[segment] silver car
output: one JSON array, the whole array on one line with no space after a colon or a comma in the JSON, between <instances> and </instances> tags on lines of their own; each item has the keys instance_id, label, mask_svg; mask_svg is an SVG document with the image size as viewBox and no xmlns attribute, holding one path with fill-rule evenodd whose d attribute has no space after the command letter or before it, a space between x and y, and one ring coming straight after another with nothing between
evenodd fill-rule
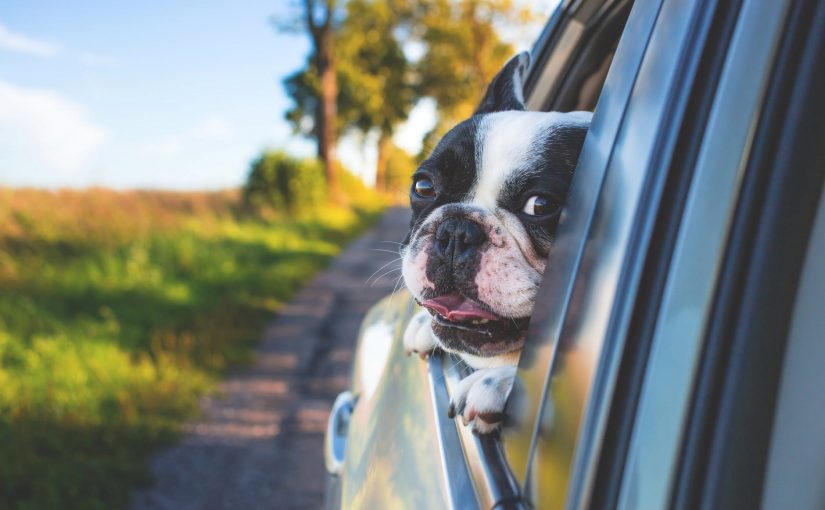
<instances>
[{"instance_id":1,"label":"silver car","mask_svg":"<svg viewBox=\"0 0 825 510\"><path fill-rule=\"evenodd\" d=\"M531 110L595 110L536 305L502 433L480 437L447 416L449 393L463 374L454 358L438 354L425 362L404 356L400 337L416 306L403 292L382 301L366 317L357 347L350 391L338 396L326 436L329 508L393 508L818 509L825 508L825 201L825 2L808 0L571 0L562 2L534 48L527 95Z\"/></svg>"}]
</instances>

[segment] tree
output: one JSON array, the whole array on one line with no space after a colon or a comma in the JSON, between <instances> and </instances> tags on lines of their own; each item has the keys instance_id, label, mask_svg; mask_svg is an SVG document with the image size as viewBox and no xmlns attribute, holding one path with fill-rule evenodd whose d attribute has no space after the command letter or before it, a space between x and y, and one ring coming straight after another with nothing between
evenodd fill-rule
<instances>
[{"instance_id":1,"label":"tree","mask_svg":"<svg viewBox=\"0 0 825 510\"><path fill-rule=\"evenodd\" d=\"M315 137L317 142L317 153L324 165L330 196L339 203L344 200L340 190L337 168L336 146L337 138L337 102L338 94L337 63L334 52L336 5L336 0L303 0L303 21L312 43L309 65L306 70L295 73L287 78L284 83L288 93L292 96L297 106L287 113L287 118L293 121L300 130ZM313 120L311 127L301 126L308 114Z\"/></svg>"},{"instance_id":2,"label":"tree","mask_svg":"<svg viewBox=\"0 0 825 510\"><path fill-rule=\"evenodd\" d=\"M411 185L411 177L416 170L417 164L414 156L408 153L403 149L394 144L390 144L390 148L387 152L386 161L386 191L393 193L394 195L406 197Z\"/></svg>"},{"instance_id":3,"label":"tree","mask_svg":"<svg viewBox=\"0 0 825 510\"><path fill-rule=\"evenodd\" d=\"M340 63L339 72L340 91L339 108L343 128L354 128L366 134L374 130L378 133L377 152L376 189L387 191L387 164L396 127L407 118L417 99L413 78L413 66L405 55L398 34L403 26L412 22L410 8L401 0L350 0L347 4L347 15L342 24L336 52Z\"/></svg>"},{"instance_id":4,"label":"tree","mask_svg":"<svg viewBox=\"0 0 825 510\"><path fill-rule=\"evenodd\" d=\"M431 147L446 130L457 122L471 116L492 79L514 52L513 46L501 39L499 27L519 26L533 18L534 14L526 8L520 8L511 0L421 0L418 13L419 39L426 49L417 67L419 78L418 95L433 97L438 105L439 117L435 127L425 138L424 149ZM419 160L426 155L420 154Z\"/></svg>"},{"instance_id":5,"label":"tree","mask_svg":"<svg viewBox=\"0 0 825 510\"><path fill-rule=\"evenodd\" d=\"M333 64L322 69L323 59L318 59L317 50L332 42L332 37L314 44L314 51L304 68L289 76L283 83L295 104L286 116L300 133L318 139L319 155L325 162L322 147L350 128L365 133L378 132L378 161L376 171L376 188L387 190L387 166L392 148L392 135L419 99L426 96L434 97L439 106L439 121L428 137L432 139L458 120L470 116L491 79L513 52L512 46L502 41L496 28L523 18L526 11L518 9L511 0L348 0L338 20L333 22L332 0L326 1L323 20L315 23L335 31L332 53L325 60ZM412 44L424 49L423 58L411 59L404 51ZM328 106L330 90L324 83L334 81L337 95L333 109ZM335 79L324 80L324 73L334 72ZM336 118L327 117L325 113L335 112ZM308 10L314 2L305 0ZM311 17L307 17L307 26L311 26Z\"/></svg>"}]
</instances>

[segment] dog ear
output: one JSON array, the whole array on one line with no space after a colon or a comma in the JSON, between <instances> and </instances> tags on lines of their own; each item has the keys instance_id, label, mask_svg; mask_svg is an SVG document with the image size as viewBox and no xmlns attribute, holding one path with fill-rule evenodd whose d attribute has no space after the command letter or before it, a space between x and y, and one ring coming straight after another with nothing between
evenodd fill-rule
<instances>
[{"instance_id":1,"label":"dog ear","mask_svg":"<svg viewBox=\"0 0 825 510\"><path fill-rule=\"evenodd\" d=\"M530 54L525 51L510 59L493 79L475 113L479 114L511 110L525 110L524 99L524 82L530 63Z\"/></svg>"}]
</instances>

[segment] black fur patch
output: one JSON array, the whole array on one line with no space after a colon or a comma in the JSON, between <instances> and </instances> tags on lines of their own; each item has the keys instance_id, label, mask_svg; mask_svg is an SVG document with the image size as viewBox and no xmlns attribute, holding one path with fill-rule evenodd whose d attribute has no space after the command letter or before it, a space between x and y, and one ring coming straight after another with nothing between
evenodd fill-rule
<instances>
[{"instance_id":1,"label":"black fur patch","mask_svg":"<svg viewBox=\"0 0 825 510\"><path fill-rule=\"evenodd\" d=\"M522 97L516 93L517 87L517 81L523 80L530 58L528 53L522 53L510 59L501 71L494 77L474 114L479 114L515 110L525 110ZM519 88L524 87L522 82Z\"/></svg>"}]
</instances>

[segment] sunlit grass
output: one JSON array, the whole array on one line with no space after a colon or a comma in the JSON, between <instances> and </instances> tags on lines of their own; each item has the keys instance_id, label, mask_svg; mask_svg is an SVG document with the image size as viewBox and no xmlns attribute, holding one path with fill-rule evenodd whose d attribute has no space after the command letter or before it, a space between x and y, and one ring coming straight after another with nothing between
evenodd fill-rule
<instances>
[{"instance_id":1,"label":"sunlit grass","mask_svg":"<svg viewBox=\"0 0 825 510\"><path fill-rule=\"evenodd\" d=\"M132 487L148 480L145 460L155 447L173 438L181 422L196 410L197 398L210 388L226 368L247 361L267 319L377 213L380 206L350 210L325 208L311 217L258 220L235 211L235 193L182 193L89 191L52 193L39 190L0 190L0 508L111 508L125 505Z\"/></svg>"}]
</instances>

